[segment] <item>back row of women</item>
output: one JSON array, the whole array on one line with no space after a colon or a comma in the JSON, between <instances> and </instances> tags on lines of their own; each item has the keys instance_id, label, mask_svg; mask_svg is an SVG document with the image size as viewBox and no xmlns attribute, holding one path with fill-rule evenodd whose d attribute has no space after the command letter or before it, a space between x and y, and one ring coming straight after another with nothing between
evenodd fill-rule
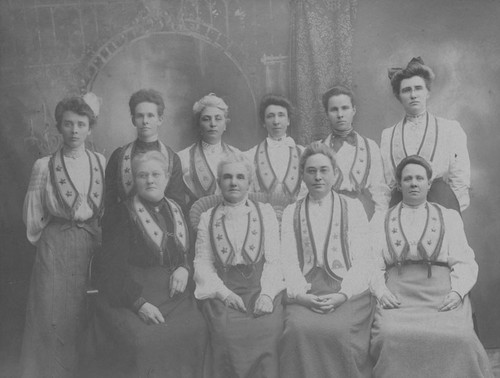
<instances>
[{"instance_id":1,"label":"back row of women","mask_svg":"<svg viewBox=\"0 0 500 378\"><path fill-rule=\"evenodd\" d=\"M262 99L258 115L269 136L246 153L221 141L228 119L228 106L212 93L197 101L192 109L200 128L201 140L176 154L157 138L165 105L155 90L141 90L131 96L129 104L138 139L114 151L106 167L103 156L85 149L85 138L90 134L98 113L98 101L91 95L63 100L56 107L56 121L64 146L54 154L36 161L24 207L28 239L38 247L29 295L21 364L24 377L72 377L77 375L80 345L85 326L85 297L88 263L100 239L98 220L102 218L102 246L95 265L100 269L99 293L91 329L99 340L96 351L109 350L118 377L492 377L488 359L473 329L469 293L476 281L478 268L466 238L460 214L469 204L470 167L465 134L458 123L428 114L426 105L434 73L417 57L404 68L389 72L393 91L407 113L401 122L383 131L381 148L352 129L356 110L352 91L339 85L323 94L323 105L333 133L303 149L287 136L292 107L284 97L269 95ZM277 216L271 205L278 198L290 204Z\"/></svg>"}]
</instances>

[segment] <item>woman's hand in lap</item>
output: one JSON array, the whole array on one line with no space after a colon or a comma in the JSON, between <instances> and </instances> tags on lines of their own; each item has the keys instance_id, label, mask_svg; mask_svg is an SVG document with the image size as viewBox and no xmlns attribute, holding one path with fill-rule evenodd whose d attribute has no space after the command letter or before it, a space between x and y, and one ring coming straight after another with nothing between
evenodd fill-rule
<instances>
[{"instance_id":1,"label":"woman's hand in lap","mask_svg":"<svg viewBox=\"0 0 500 378\"><path fill-rule=\"evenodd\" d=\"M387 309L392 309L399 308L401 304L401 303L397 297L391 292L387 289L385 293L378 299L378 301L382 308Z\"/></svg>"},{"instance_id":2,"label":"woman's hand in lap","mask_svg":"<svg viewBox=\"0 0 500 378\"><path fill-rule=\"evenodd\" d=\"M160 324L165 323L164 317L163 316L157 307L147 302L141 306L141 307L138 312L139 317L147 324Z\"/></svg>"},{"instance_id":3,"label":"woman's hand in lap","mask_svg":"<svg viewBox=\"0 0 500 378\"><path fill-rule=\"evenodd\" d=\"M456 309L461 303L462 299L458 293L454 291L451 291L451 292L447 294L440 306L438 310L438 311L442 312L443 311L448 311Z\"/></svg>"},{"instance_id":4,"label":"woman's hand in lap","mask_svg":"<svg viewBox=\"0 0 500 378\"><path fill-rule=\"evenodd\" d=\"M254 314L256 316L260 316L266 314L272 313L273 311L273 302L271 298L267 295L263 295L261 294L258 298L255 303Z\"/></svg>"},{"instance_id":5,"label":"woman's hand in lap","mask_svg":"<svg viewBox=\"0 0 500 378\"><path fill-rule=\"evenodd\" d=\"M183 293L187 285L189 274L189 273L187 269L183 267L178 267L172 274L170 278L170 297L172 297L176 294L179 293Z\"/></svg>"},{"instance_id":6,"label":"woman's hand in lap","mask_svg":"<svg viewBox=\"0 0 500 378\"><path fill-rule=\"evenodd\" d=\"M242 312L244 313L247 311L244 303L241 297L236 294L232 292L231 292L223 301L226 306Z\"/></svg>"},{"instance_id":7,"label":"woman's hand in lap","mask_svg":"<svg viewBox=\"0 0 500 378\"><path fill-rule=\"evenodd\" d=\"M300 294L295 297L295 302L316 312L321 312L320 307L322 304L322 302L318 296L311 294Z\"/></svg>"},{"instance_id":8,"label":"woman's hand in lap","mask_svg":"<svg viewBox=\"0 0 500 378\"><path fill-rule=\"evenodd\" d=\"M318 308L324 313L333 312L334 310L340 306L345 302L346 302L347 298L345 295L337 293L334 293L330 294L319 296L320 301L321 299L321 304Z\"/></svg>"}]
</instances>

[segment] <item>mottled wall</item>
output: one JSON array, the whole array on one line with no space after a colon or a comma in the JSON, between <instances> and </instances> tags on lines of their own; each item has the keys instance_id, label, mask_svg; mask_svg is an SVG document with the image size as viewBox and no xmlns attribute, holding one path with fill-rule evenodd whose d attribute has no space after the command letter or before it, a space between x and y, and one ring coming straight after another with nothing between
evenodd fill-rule
<instances>
[{"instance_id":1,"label":"mottled wall","mask_svg":"<svg viewBox=\"0 0 500 378\"><path fill-rule=\"evenodd\" d=\"M476 304L481 339L487 347L500 347L500 297L497 292L500 287L500 255L498 251L500 243L500 179L498 164L500 160L500 108L499 104L500 84L500 2L489 0L426 0L412 1L390 0L361 0L359 4L355 28L353 58L353 79L358 99L356 127L379 142L382 129L396 123L402 116L401 107L392 94L387 76L387 68L404 65L414 56L420 56L434 69L436 76L429 103L430 111L443 117L459 120L467 135L472 168L471 206L463 216L470 245L475 251L480 270L478 282L473 292L473 298Z\"/></svg>"}]
</instances>

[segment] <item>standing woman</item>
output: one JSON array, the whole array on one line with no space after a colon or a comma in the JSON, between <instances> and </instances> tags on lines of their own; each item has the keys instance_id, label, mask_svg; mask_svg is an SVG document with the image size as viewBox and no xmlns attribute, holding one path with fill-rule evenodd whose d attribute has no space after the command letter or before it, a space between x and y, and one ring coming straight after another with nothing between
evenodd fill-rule
<instances>
[{"instance_id":1,"label":"standing woman","mask_svg":"<svg viewBox=\"0 0 500 378\"><path fill-rule=\"evenodd\" d=\"M217 97L214 93L210 93L202 98L193 105L193 113L195 121L199 127L200 139L196 142L178 153L182 165L183 179L189 191L189 204L202 197L220 193L220 189L217 182L217 166L222 157L227 153L240 152L237 148L222 142L222 136L226 129L227 124L230 120L228 117L228 107L222 98Z\"/></svg>"},{"instance_id":2,"label":"standing woman","mask_svg":"<svg viewBox=\"0 0 500 378\"><path fill-rule=\"evenodd\" d=\"M457 121L445 119L431 114L427 111L427 102L430 96L431 85L435 76L431 68L425 65L422 59L418 57L412 59L405 69L396 68L388 70L394 95L398 99L405 111L405 117L395 125L382 131L381 142L381 151L386 182L392 190L392 195L390 207L396 205L401 199L401 194L396 190L397 182L395 175L397 165L406 157L410 155L418 155L430 162L434 174L428 200L461 212L469 206L470 164L466 135Z\"/></svg>"},{"instance_id":3,"label":"standing woman","mask_svg":"<svg viewBox=\"0 0 500 378\"><path fill-rule=\"evenodd\" d=\"M58 103L55 110L56 125L63 138L63 146L52 155L37 160L33 168L29 187L24 204L24 220L27 227L27 237L37 248L29 292L21 359L22 377L74 377L78 363L78 341L83 329L88 264L100 236L97 223L102 211L105 158L85 148L85 142L95 124L99 109L99 101L95 95L89 93L82 98L76 97L66 98Z\"/></svg>"},{"instance_id":4,"label":"standing woman","mask_svg":"<svg viewBox=\"0 0 500 378\"><path fill-rule=\"evenodd\" d=\"M268 194L277 193L283 193L292 199L296 199L299 195L304 196L308 190L302 182L299 173L299 160L304 147L297 145L291 137L287 136L287 132L292 114L292 106L288 99L280 95L268 94L261 99L259 110L259 118L268 135L264 140L245 153L249 159L254 162L256 173L256 180L254 180L253 191L258 192L264 192Z\"/></svg>"}]
</instances>

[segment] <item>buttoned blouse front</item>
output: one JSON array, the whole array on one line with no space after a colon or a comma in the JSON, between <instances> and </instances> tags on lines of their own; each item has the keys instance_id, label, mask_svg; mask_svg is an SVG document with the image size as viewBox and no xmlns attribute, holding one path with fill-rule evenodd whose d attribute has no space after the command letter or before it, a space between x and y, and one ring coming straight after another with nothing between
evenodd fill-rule
<instances>
[{"instance_id":1,"label":"buttoned blouse front","mask_svg":"<svg viewBox=\"0 0 500 378\"><path fill-rule=\"evenodd\" d=\"M223 300L231 293L217 273L215 265L216 261L210 240L210 232L209 228L212 208L201 215L197 233L196 250L194 265L195 272L194 277L196 283L195 296L198 299L218 298ZM284 288L283 279L280 267L279 250L279 232L278 224L274 210L269 204L257 203L261 211L263 224L264 240L263 246L264 250L263 258L265 259L261 280L261 294L266 294L272 299ZM221 218L223 217L229 241L234 248L235 256L234 265L245 263L242 254L242 248L247 233L249 206L244 202L236 206L222 205Z\"/></svg>"}]
</instances>

